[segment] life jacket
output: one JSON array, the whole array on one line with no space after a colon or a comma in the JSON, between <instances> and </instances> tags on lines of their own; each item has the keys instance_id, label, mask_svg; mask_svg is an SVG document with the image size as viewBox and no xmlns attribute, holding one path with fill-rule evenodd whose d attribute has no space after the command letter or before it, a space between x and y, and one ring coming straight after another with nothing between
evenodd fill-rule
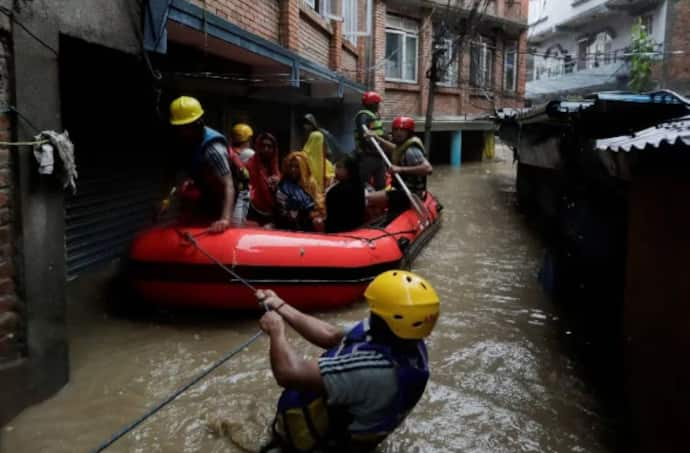
<instances>
[{"instance_id":1,"label":"life jacket","mask_svg":"<svg viewBox=\"0 0 690 453\"><path fill-rule=\"evenodd\" d=\"M286 389L279 399L273 434L283 439L291 450L296 452L333 451L363 451L375 448L385 437L398 427L415 406L423 394L429 377L427 350L423 341L419 341L414 354L402 353L384 345L372 343L368 334L368 319L359 323L345 336L340 345L325 352L322 357L336 357L350 354L355 351L374 351L380 353L395 366L397 385L397 393L389 408L388 413L374 426L364 431L351 431L348 427L352 420L346 407L328 407L323 394Z\"/></svg>"},{"instance_id":2,"label":"life jacket","mask_svg":"<svg viewBox=\"0 0 690 453\"><path fill-rule=\"evenodd\" d=\"M394 150L391 156L391 164L398 166L410 166L411 164L407 162L405 154L410 147L415 146L419 148L426 158L426 153L423 142L416 136L412 136ZM400 174L401 177L411 192L423 197L426 192L426 176ZM397 187L398 183L394 179L394 186Z\"/></svg>"},{"instance_id":3,"label":"life jacket","mask_svg":"<svg viewBox=\"0 0 690 453\"><path fill-rule=\"evenodd\" d=\"M234 188L236 194L242 190L248 190L249 184L249 173L237 154L228 144L227 139L220 132L208 127L204 127L204 136L201 142L197 147L192 155L189 170L190 175L207 197L210 190L214 196L218 196L221 190L220 188L215 186L214 180L211 176L209 170L203 166L203 153L207 146L215 142L218 142L227 148L228 163L233 179Z\"/></svg>"},{"instance_id":4,"label":"life jacket","mask_svg":"<svg viewBox=\"0 0 690 453\"><path fill-rule=\"evenodd\" d=\"M361 114L368 116L370 120L368 126L369 130L375 134L379 136L383 136L384 132L383 123L379 115L366 109L362 109L355 115L355 119ZM365 139L356 127L354 133L355 137L355 141L358 151L363 151L368 149L368 146L365 145Z\"/></svg>"},{"instance_id":5,"label":"life jacket","mask_svg":"<svg viewBox=\"0 0 690 453\"><path fill-rule=\"evenodd\" d=\"M189 160L187 166L187 172L200 192L199 202L203 205L202 210L208 211L209 215L217 215L218 199L222 199L222 188L213 176L212 171L203 164L204 151L208 145L217 142L227 147L227 140L220 132L208 127L204 127L204 134L201 143L196 147Z\"/></svg>"},{"instance_id":6,"label":"life jacket","mask_svg":"<svg viewBox=\"0 0 690 453\"><path fill-rule=\"evenodd\" d=\"M198 180L202 179L203 167L202 165L203 161L203 154L206 147L212 143L217 142L222 144L227 147L227 139L220 132L208 127L204 127L204 133L202 141L196 148L193 153L190 160L188 170L193 179Z\"/></svg>"},{"instance_id":7,"label":"life jacket","mask_svg":"<svg viewBox=\"0 0 690 453\"><path fill-rule=\"evenodd\" d=\"M232 146L228 146L228 156L236 192L247 190L249 190L249 171L245 163L241 161L240 154Z\"/></svg>"}]
</instances>

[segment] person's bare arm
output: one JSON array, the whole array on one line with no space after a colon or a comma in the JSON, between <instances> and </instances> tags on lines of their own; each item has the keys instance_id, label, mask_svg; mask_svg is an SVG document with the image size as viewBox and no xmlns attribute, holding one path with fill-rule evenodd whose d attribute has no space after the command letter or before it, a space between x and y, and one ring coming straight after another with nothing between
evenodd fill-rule
<instances>
[{"instance_id":1,"label":"person's bare arm","mask_svg":"<svg viewBox=\"0 0 690 453\"><path fill-rule=\"evenodd\" d=\"M425 159L424 162L418 165L414 166L392 166L391 171L395 173L402 174L422 176L425 176L432 173L433 169L430 163Z\"/></svg>"},{"instance_id":2,"label":"person's bare arm","mask_svg":"<svg viewBox=\"0 0 690 453\"><path fill-rule=\"evenodd\" d=\"M272 370L277 383L284 388L322 392L324 388L323 380L319 369L318 362L305 360L299 356L287 340L283 320L279 314L273 311L265 314L260 321L261 329L270 337L270 358Z\"/></svg>"},{"instance_id":3,"label":"person's bare arm","mask_svg":"<svg viewBox=\"0 0 690 453\"><path fill-rule=\"evenodd\" d=\"M231 223L231 216L234 209L235 199L235 195L234 184L231 172L219 178L220 178L223 186L223 192L224 196L221 217L210 226L209 231L213 233L220 233L230 227Z\"/></svg>"},{"instance_id":4,"label":"person's bare arm","mask_svg":"<svg viewBox=\"0 0 690 453\"><path fill-rule=\"evenodd\" d=\"M272 290L259 290L256 297L271 310L276 310L288 324L304 338L311 343L322 348L327 349L331 348L339 344L345 334L343 330L329 323L320 320L312 316L305 314L291 306L287 304L281 299Z\"/></svg>"},{"instance_id":5,"label":"person's bare arm","mask_svg":"<svg viewBox=\"0 0 690 453\"><path fill-rule=\"evenodd\" d=\"M374 134L370 134L382 147L386 152L391 153L395 150L397 146L392 142L387 140L384 138L380 136Z\"/></svg>"}]
</instances>

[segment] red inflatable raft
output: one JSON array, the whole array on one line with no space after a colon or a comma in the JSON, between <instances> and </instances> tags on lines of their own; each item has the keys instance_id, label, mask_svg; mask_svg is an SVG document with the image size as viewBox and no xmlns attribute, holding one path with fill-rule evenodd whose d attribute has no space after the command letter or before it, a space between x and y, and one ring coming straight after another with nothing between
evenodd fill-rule
<instances>
[{"instance_id":1,"label":"red inflatable raft","mask_svg":"<svg viewBox=\"0 0 690 453\"><path fill-rule=\"evenodd\" d=\"M407 267L441 225L440 206L430 193L424 203L430 214L429 222L420 223L419 216L412 208L391 219L385 219L351 232L330 234L294 232L259 228L235 228L218 235L205 234L205 228L179 225L151 229L138 235L131 246L128 265L128 278L134 290L145 299L159 305L241 309L257 309L256 300L251 291L215 264L179 233L190 233L204 250L258 288L271 288L289 303L303 310L335 308L352 302L361 297L366 286L375 276L386 270Z\"/></svg>"}]
</instances>

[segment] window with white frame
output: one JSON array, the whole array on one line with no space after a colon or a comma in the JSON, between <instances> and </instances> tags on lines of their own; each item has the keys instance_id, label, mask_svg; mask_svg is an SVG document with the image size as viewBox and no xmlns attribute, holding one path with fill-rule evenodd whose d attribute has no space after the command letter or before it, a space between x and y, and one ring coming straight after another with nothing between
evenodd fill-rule
<instances>
[{"instance_id":1,"label":"window with white frame","mask_svg":"<svg viewBox=\"0 0 690 453\"><path fill-rule=\"evenodd\" d=\"M612 61L612 44L613 38L608 32L605 31L598 33L589 48L588 63L588 68L598 67L602 65L610 64Z\"/></svg>"},{"instance_id":2,"label":"window with white frame","mask_svg":"<svg viewBox=\"0 0 690 453\"><path fill-rule=\"evenodd\" d=\"M313 9L317 12L323 17L327 19L339 16L332 9L333 5L331 0L304 0L305 4Z\"/></svg>"},{"instance_id":3,"label":"window with white frame","mask_svg":"<svg viewBox=\"0 0 690 453\"><path fill-rule=\"evenodd\" d=\"M358 24L358 13L357 9L358 5L358 0L342 0L343 16L343 37L355 46L357 42Z\"/></svg>"},{"instance_id":4,"label":"window with white frame","mask_svg":"<svg viewBox=\"0 0 690 453\"><path fill-rule=\"evenodd\" d=\"M531 51L527 54L526 69L527 82L531 82L531 81L535 80L536 65L535 64L535 57L534 53Z\"/></svg>"},{"instance_id":5,"label":"window with white frame","mask_svg":"<svg viewBox=\"0 0 690 453\"><path fill-rule=\"evenodd\" d=\"M647 34L650 35L653 33L653 16L650 14L645 15L639 16L639 19Z\"/></svg>"},{"instance_id":6,"label":"window with white frame","mask_svg":"<svg viewBox=\"0 0 690 453\"><path fill-rule=\"evenodd\" d=\"M473 87L489 88L493 88L493 68L494 46L492 41L481 36L479 39L473 42L471 46L470 77L470 82Z\"/></svg>"},{"instance_id":7,"label":"window with white frame","mask_svg":"<svg viewBox=\"0 0 690 453\"><path fill-rule=\"evenodd\" d=\"M587 38L578 41L578 45L577 50L578 48L577 59L577 69L580 70L587 69L588 65L588 57L589 43Z\"/></svg>"},{"instance_id":8,"label":"window with white frame","mask_svg":"<svg viewBox=\"0 0 690 453\"><path fill-rule=\"evenodd\" d=\"M386 17L386 80L414 83L417 83L418 49L418 41L419 29L418 22L413 20L389 14Z\"/></svg>"},{"instance_id":9,"label":"window with white frame","mask_svg":"<svg viewBox=\"0 0 690 453\"><path fill-rule=\"evenodd\" d=\"M453 40L449 39L444 39L437 50L442 51L439 58L439 68L442 72L439 74L439 78L437 84L439 85L452 87L457 86L458 74L458 63L457 58L454 58L456 50L456 47Z\"/></svg>"},{"instance_id":10,"label":"window with white frame","mask_svg":"<svg viewBox=\"0 0 690 453\"><path fill-rule=\"evenodd\" d=\"M504 51L504 76L503 83L504 91L509 92L515 92L517 85L517 76L518 60L517 43L512 42L506 44Z\"/></svg>"},{"instance_id":11,"label":"window with white frame","mask_svg":"<svg viewBox=\"0 0 690 453\"><path fill-rule=\"evenodd\" d=\"M546 0L530 0L528 7L529 22L533 23L538 21L544 17L546 10Z\"/></svg>"},{"instance_id":12,"label":"window with white frame","mask_svg":"<svg viewBox=\"0 0 690 453\"><path fill-rule=\"evenodd\" d=\"M561 77L564 72L564 65L563 58L560 53L556 52L556 53L548 58L545 58L545 62L547 75L548 78L554 78Z\"/></svg>"}]
</instances>

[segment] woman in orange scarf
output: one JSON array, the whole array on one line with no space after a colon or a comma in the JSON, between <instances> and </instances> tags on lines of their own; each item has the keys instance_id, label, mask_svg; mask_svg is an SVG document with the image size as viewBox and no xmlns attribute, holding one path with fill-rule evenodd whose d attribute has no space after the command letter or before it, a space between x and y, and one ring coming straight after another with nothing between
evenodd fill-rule
<instances>
[{"instance_id":1,"label":"woman in orange scarf","mask_svg":"<svg viewBox=\"0 0 690 453\"><path fill-rule=\"evenodd\" d=\"M324 231L325 208L323 196L310 172L308 158L303 152L292 152L283 160L282 176L276 194L277 207L276 218L276 227L281 228L306 231Z\"/></svg>"},{"instance_id":2,"label":"woman in orange scarf","mask_svg":"<svg viewBox=\"0 0 690 453\"><path fill-rule=\"evenodd\" d=\"M258 222L261 226L271 222L275 208L275 196L278 183L280 180L280 174L278 166L279 155L277 141L274 136L268 133L263 133L258 136L255 142L255 147L257 151L248 162L247 166L250 176L250 195L251 201L247 219Z\"/></svg>"}]
</instances>

